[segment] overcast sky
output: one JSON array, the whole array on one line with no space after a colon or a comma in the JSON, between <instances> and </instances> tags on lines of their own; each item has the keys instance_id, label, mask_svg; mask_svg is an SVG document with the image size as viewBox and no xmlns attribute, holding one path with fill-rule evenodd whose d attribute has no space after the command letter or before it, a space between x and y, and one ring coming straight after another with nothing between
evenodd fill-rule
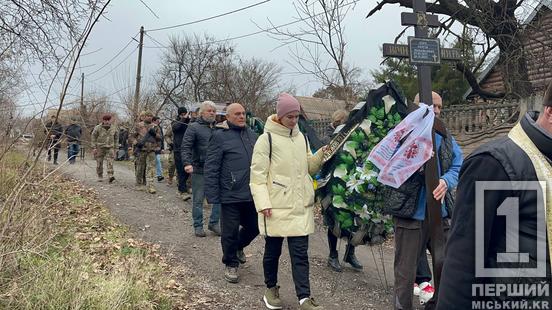
<instances>
[{"instance_id":1,"label":"overcast sky","mask_svg":"<svg viewBox=\"0 0 552 310\"><path fill-rule=\"evenodd\" d=\"M255 23L266 29L269 25L267 17L276 25L293 21L296 16L292 0L274 0L234 14L195 24L161 31L147 31L151 29L180 24L230 11L259 2L261 0L203 0L199 1L163 0L143 0L160 18L155 17L139 0L113 0L107 11L106 18L97 24L83 53L77 75L85 74L85 92L93 90L100 91L104 94L112 94L127 86L129 80L134 86L137 57L137 42L133 42L115 59L108 66L102 67L128 43L130 39L138 34L140 26L144 26L147 34L165 46L169 36L206 33L218 39L225 39L251 33L259 30ZM359 0L347 16L345 26L347 45L346 55L347 61L362 68L364 77L370 78L369 70L377 68L382 60L380 48L384 42L392 42L396 35L403 29L400 25L400 12L404 10L397 5L390 5L367 20L366 15L376 4L376 0ZM270 61L282 66L282 89L288 85L294 85L299 95L310 95L321 86L312 77L288 74L294 70L285 61L290 58L286 47L275 49L280 43L265 33L231 41L237 52L244 57L255 57ZM142 83L152 84L163 49L155 48L158 44L145 35L142 68ZM37 91L27 92L17 100L21 104L43 101L44 96ZM69 100L76 98L80 92L80 81L76 77L71 85ZM30 108L28 112L40 110L38 105ZM118 101L117 93L111 99ZM57 101L56 96L52 96L52 102Z\"/></svg>"}]
</instances>

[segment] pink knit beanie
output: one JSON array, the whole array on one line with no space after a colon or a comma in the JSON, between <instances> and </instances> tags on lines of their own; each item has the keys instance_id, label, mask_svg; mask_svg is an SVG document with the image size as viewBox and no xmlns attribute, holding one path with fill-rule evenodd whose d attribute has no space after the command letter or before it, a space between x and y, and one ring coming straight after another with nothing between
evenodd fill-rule
<instances>
[{"instance_id":1,"label":"pink knit beanie","mask_svg":"<svg viewBox=\"0 0 552 310\"><path fill-rule=\"evenodd\" d=\"M297 99L295 98L291 95L287 93L281 93L278 98L277 104L276 107L277 117L280 119L285 115L291 112L298 111L299 113L300 109L300 105Z\"/></svg>"}]
</instances>

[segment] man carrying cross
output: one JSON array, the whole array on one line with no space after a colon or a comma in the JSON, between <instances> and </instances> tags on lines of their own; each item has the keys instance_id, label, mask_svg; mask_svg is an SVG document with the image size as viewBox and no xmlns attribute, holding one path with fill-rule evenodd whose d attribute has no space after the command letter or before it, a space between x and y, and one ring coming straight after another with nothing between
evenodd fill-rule
<instances>
[{"instance_id":1,"label":"man carrying cross","mask_svg":"<svg viewBox=\"0 0 552 310\"><path fill-rule=\"evenodd\" d=\"M395 309L412 309L413 286L416 273L416 268L421 249L430 241L433 260L433 271L435 288L438 293L444 254L444 231L447 225L443 225L442 217L447 214L443 206L443 201L448 189L454 187L453 180L457 177L461 162L461 153L453 156L454 152L441 152L441 144L448 145L453 149L452 139L448 133L442 121L435 117L431 131L431 137L430 141L433 145L433 156L423 157L427 160L423 166L422 176L418 172L408 179L401 187L413 199L397 199L389 204L402 204L406 201L410 206L409 212L395 214L395 241L396 245L395 262ZM420 101L428 105L433 105L431 86L431 65L440 65L441 59L452 60L459 60L460 53L453 49L446 50L440 48L438 39L428 37L428 27L439 27L440 23L436 15L426 15L426 0L413 0L413 13L402 12L401 17L402 26L414 26L415 36L408 38L408 45L384 44L384 56L393 57L409 58L410 64L417 66L417 74L420 96ZM430 308L435 304L431 301ZM415 210L411 209L415 203Z\"/></svg>"},{"instance_id":2,"label":"man carrying cross","mask_svg":"<svg viewBox=\"0 0 552 310\"><path fill-rule=\"evenodd\" d=\"M400 206L391 206L390 210L399 208L413 210L412 214L400 213L395 213L393 218L395 234L394 283L394 309L412 309L413 290L419 258L425 253L426 246L430 239L430 223L427 219L426 185L423 181L424 170L423 168L406 181L401 187L402 194L411 197L417 197L417 199L412 199L407 203L415 203L415 206L404 205ZM439 176L439 185L432 190L433 197L442 203L441 208L441 217L446 218L451 209L453 201L449 191L457 185L458 175L462 162L462 154L459 147L451 136L447 133L446 137L435 135L435 143L437 151L437 160ZM433 92L433 100L437 105L441 104L441 99L439 95ZM448 230L448 222L443 220L443 229ZM448 192L450 197L445 198ZM393 198L388 201L395 201Z\"/></svg>"}]
</instances>

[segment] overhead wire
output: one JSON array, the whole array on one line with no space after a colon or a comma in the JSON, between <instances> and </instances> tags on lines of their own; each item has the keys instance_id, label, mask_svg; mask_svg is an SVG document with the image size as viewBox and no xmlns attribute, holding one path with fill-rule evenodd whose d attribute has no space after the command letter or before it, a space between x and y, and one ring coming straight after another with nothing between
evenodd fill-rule
<instances>
[{"instance_id":1,"label":"overhead wire","mask_svg":"<svg viewBox=\"0 0 552 310\"><path fill-rule=\"evenodd\" d=\"M107 66L116 59L119 55L125 51L128 47L135 39L137 35L137 33L135 36L131 38L129 42L120 50L106 63L96 70L90 73L86 74L86 76L90 76L100 71Z\"/></svg>"},{"instance_id":2,"label":"overhead wire","mask_svg":"<svg viewBox=\"0 0 552 310\"><path fill-rule=\"evenodd\" d=\"M219 43L230 41L248 37L275 30L284 27L288 26L304 21L313 17L316 17L325 13L326 12L321 12L312 16L303 18L290 22L274 26L254 32L229 38L206 42L200 45ZM348 3L342 5L341 7L345 7L354 4L362 0L355 0ZM147 47L150 48L169 48L170 46L162 45L158 47Z\"/></svg>"},{"instance_id":3,"label":"overhead wire","mask_svg":"<svg viewBox=\"0 0 552 310\"><path fill-rule=\"evenodd\" d=\"M155 17L156 17L158 20L159 18L159 17L143 0L139 0Z\"/></svg>"},{"instance_id":4,"label":"overhead wire","mask_svg":"<svg viewBox=\"0 0 552 310\"><path fill-rule=\"evenodd\" d=\"M176 28L180 27L194 24L210 20L229 15L260 5L272 1L270 0L265 0L247 6L230 11L212 16L210 17L204 18L197 20L171 26L163 27L159 28L149 29L146 31L152 32L170 29Z\"/></svg>"},{"instance_id":5,"label":"overhead wire","mask_svg":"<svg viewBox=\"0 0 552 310\"><path fill-rule=\"evenodd\" d=\"M98 78L91 81L91 82L95 82L102 79L108 75L125 62L131 56L138 50L138 46L130 52L124 59L109 71L105 74Z\"/></svg>"}]
</instances>

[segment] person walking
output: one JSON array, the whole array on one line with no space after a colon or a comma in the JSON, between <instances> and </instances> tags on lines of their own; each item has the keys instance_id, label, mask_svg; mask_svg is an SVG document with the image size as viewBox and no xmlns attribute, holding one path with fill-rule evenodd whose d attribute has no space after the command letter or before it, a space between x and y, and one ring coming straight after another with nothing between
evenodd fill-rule
<instances>
[{"instance_id":1,"label":"person walking","mask_svg":"<svg viewBox=\"0 0 552 310\"><path fill-rule=\"evenodd\" d=\"M52 150L53 152L53 164L56 165L58 164L58 157L59 151L61 147L61 139L63 132L63 128L61 124L56 120L56 116L52 115L49 121L45 124L45 128L44 133L48 134L47 141L48 148L47 151L47 161L51 161L52 157Z\"/></svg>"},{"instance_id":2,"label":"person walking","mask_svg":"<svg viewBox=\"0 0 552 310\"><path fill-rule=\"evenodd\" d=\"M338 237L334 234L332 229L334 225L333 221L326 213L324 219L326 226L328 226L327 235L329 251L329 254L327 262L328 266L333 270L337 272L342 272L342 266L339 260L339 255L337 249ZM327 128L325 134L324 141L327 145L335 135L336 128L345 123L348 118L348 113L344 110L337 110L332 115L332 121ZM355 248L348 239L343 260L350 265L356 270L363 270L363 265L358 260L355 254ZM343 235L339 237L349 237Z\"/></svg>"},{"instance_id":3,"label":"person walking","mask_svg":"<svg viewBox=\"0 0 552 310\"><path fill-rule=\"evenodd\" d=\"M209 101L204 101L201 106L199 113L200 115L196 122L190 124L186 131L181 145L182 157L184 168L187 173L192 174L192 195L193 207L192 212L194 231L195 236L200 237L206 237L203 227L203 202L205 198L204 188L204 168L209 141L215 129L215 122L216 108L213 102ZM209 223L207 228L216 235L220 235L219 219L220 215L220 204L213 204Z\"/></svg>"},{"instance_id":4,"label":"person walking","mask_svg":"<svg viewBox=\"0 0 552 310\"><path fill-rule=\"evenodd\" d=\"M249 186L250 176L250 168L254 144L258 136L246 125L245 109L238 103L232 103L227 108L227 120L217 126L217 130L213 135L208 148L204 171L205 179L205 193L208 202L212 204L221 204L221 241L223 253L222 261L225 266L224 278L231 283L237 283L239 279L238 266L247 262L243 249L248 246L259 233L258 227L257 214Z\"/></svg>"},{"instance_id":5,"label":"person walking","mask_svg":"<svg viewBox=\"0 0 552 310\"><path fill-rule=\"evenodd\" d=\"M146 190L151 194L156 194L156 189L154 185L155 175L155 152L160 150L161 133L160 132L159 127L152 123L153 114L149 111L143 111L141 114L141 121L137 124L132 134L133 149L135 154L136 166L136 182L137 190Z\"/></svg>"},{"instance_id":6,"label":"person walking","mask_svg":"<svg viewBox=\"0 0 552 310\"><path fill-rule=\"evenodd\" d=\"M543 105L540 110L526 112L506 136L484 144L472 152L465 161L461 169L457 193L457 201L453 213L449 239L447 244L437 303L437 310L460 309L516 309L548 309L551 301L549 289L551 284L552 222L552 83L549 84L543 99ZM537 287L547 292L530 292ZM516 246L515 252L507 249L512 245ZM484 276L477 274L487 272Z\"/></svg>"},{"instance_id":7,"label":"person walking","mask_svg":"<svg viewBox=\"0 0 552 310\"><path fill-rule=\"evenodd\" d=\"M264 279L267 288L263 297L264 305L270 309L282 309L283 305L279 296L278 275L278 268L284 237L287 239L296 294L299 300L300 309L321 309L311 296L309 275L308 247L310 234L314 233L314 191L312 175L320 169L326 146L312 155L307 139L299 130L298 124L300 105L296 98L286 93L281 93L278 98L275 115L269 116L266 122L265 131L258 139L254 148L251 167L250 186L256 208L259 213L258 218L260 232L265 238L265 250L263 260Z\"/></svg>"},{"instance_id":8,"label":"person walking","mask_svg":"<svg viewBox=\"0 0 552 310\"><path fill-rule=\"evenodd\" d=\"M167 181L167 185L171 186L173 183L174 178L176 170L174 155L174 142L173 137L172 124L169 124L165 131L164 138L164 142L167 147L168 155L168 161L167 170L168 176Z\"/></svg>"},{"instance_id":9,"label":"person walking","mask_svg":"<svg viewBox=\"0 0 552 310\"><path fill-rule=\"evenodd\" d=\"M448 131L446 136L435 135L436 152L440 178L438 186L433 189L427 189L423 180L423 171L416 171L401 187L401 191L390 188L390 193L387 198L389 203L395 202L400 205L389 207L390 213L393 217L395 235L394 276L394 309L414 309L412 304L418 261L426 251L426 246L430 240L426 198L426 191L431 190L435 200L442 201L441 212L443 220L444 236L446 240L449 225L448 218L454 204L452 193L458 182L458 175L462 162L462 151ZM432 92L432 99L435 111L439 113L442 106L442 99L436 92ZM429 285L424 293L433 294L432 289ZM404 199L405 195L414 199Z\"/></svg>"},{"instance_id":10,"label":"person walking","mask_svg":"<svg viewBox=\"0 0 552 310\"><path fill-rule=\"evenodd\" d=\"M120 156L116 156L116 160L127 160L129 159L128 144L129 130L128 132L127 124L123 124L123 125L119 127L119 151L122 151Z\"/></svg>"},{"instance_id":11,"label":"person walking","mask_svg":"<svg viewBox=\"0 0 552 310\"><path fill-rule=\"evenodd\" d=\"M67 157L70 164L74 164L76 160L77 155L79 154L80 148L80 141L82 133L81 126L77 123L79 119L75 118L71 118L71 122L69 126L67 126L65 130L65 134L67 141L67 152L68 150Z\"/></svg>"},{"instance_id":12,"label":"person walking","mask_svg":"<svg viewBox=\"0 0 552 310\"><path fill-rule=\"evenodd\" d=\"M173 152L175 169L178 180L177 184L179 196L185 201L190 199L191 195L188 193L187 182L189 175L184 169L184 166L182 158L182 144L184 136L188 127L190 123L190 119L189 114L186 107L179 107L177 119L171 123L172 137L172 141L173 143L172 148Z\"/></svg>"},{"instance_id":13,"label":"person walking","mask_svg":"<svg viewBox=\"0 0 552 310\"><path fill-rule=\"evenodd\" d=\"M113 167L113 163L118 144L118 129L112 123L112 117L109 113L102 116L102 123L95 126L91 135L91 143L92 151L97 163L96 172L97 172L98 182L103 182L103 166L104 160L106 160L107 168L107 172L109 179L109 183L111 183L115 180Z\"/></svg>"},{"instance_id":14,"label":"person walking","mask_svg":"<svg viewBox=\"0 0 552 310\"><path fill-rule=\"evenodd\" d=\"M161 135L160 148L159 150L155 152L156 164L156 171L157 181L160 182L164 180L162 163L161 160L161 155L164 151L165 147L164 140L164 134L163 130L161 126L161 121L159 117L155 116L152 119L152 123L156 125L159 130Z\"/></svg>"},{"instance_id":15,"label":"person walking","mask_svg":"<svg viewBox=\"0 0 552 310\"><path fill-rule=\"evenodd\" d=\"M432 279L432 273L429 265L426 248L431 252L431 241L429 238L426 244L422 246L418 262L415 281L414 285L413 294L419 298L420 304L424 304L430 301L434 297L435 289L431 283ZM445 154L453 154L455 159L462 159L462 153L456 151L461 150L452 136L446 138L451 141L444 140L451 145L443 144L441 142L440 159L445 159ZM451 187L447 189L446 199L447 197L446 206L450 209L446 216L443 220L445 225L446 234L448 234L450 219L452 215L450 211L454 203L454 196L452 192L456 187ZM436 93L434 93L432 98L434 112L436 117L440 117L443 106L442 98ZM414 99L414 103L419 104L419 95L417 94ZM457 178L451 183L457 183L458 179ZM462 161L455 163L461 165ZM451 149L446 150L447 146ZM455 151L455 153L450 151Z\"/></svg>"}]
</instances>

